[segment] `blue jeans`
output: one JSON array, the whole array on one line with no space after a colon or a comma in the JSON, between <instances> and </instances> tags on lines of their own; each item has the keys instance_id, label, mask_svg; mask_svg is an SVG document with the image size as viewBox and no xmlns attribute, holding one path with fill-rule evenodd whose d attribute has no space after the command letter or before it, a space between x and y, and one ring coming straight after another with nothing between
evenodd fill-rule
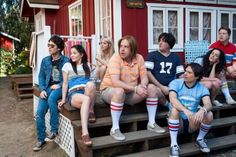
<instances>
[{"instance_id":1,"label":"blue jeans","mask_svg":"<svg viewBox=\"0 0 236 157\"><path fill-rule=\"evenodd\" d=\"M50 119L51 133L56 133L58 132L59 122L59 114L57 105L57 101L62 97L62 90L61 88L54 90L52 90L49 88L46 89L47 97L46 99L40 98L39 100L36 117L36 125L37 129L38 139L39 142L43 142L46 137L46 132L45 134L46 129L45 122L45 116L48 110L49 107L50 111Z\"/></svg>"}]
</instances>

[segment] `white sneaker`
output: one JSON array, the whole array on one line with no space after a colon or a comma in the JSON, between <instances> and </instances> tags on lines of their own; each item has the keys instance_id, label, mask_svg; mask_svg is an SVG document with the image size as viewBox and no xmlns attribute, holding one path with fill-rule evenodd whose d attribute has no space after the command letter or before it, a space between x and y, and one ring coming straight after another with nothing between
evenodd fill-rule
<instances>
[{"instance_id":1,"label":"white sneaker","mask_svg":"<svg viewBox=\"0 0 236 157\"><path fill-rule=\"evenodd\" d=\"M224 105L217 100L213 100L212 103L216 106L220 106L219 107Z\"/></svg>"},{"instance_id":2,"label":"white sneaker","mask_svg":"<svg viewBox=\"0 0 236 157\"><path fill-rule=\"evenodd\" d=\"M228 97L227 99L226 97L226 103L230 105L236 104L236 102L232 97Z\"/></svg>"},{"instance_id":3,"label":"white sneaker","mask_svg":"<svg viewBox=\"0 0 236 157\"><path fill-rule=\"evenodd\" d=\"M117 129L113 131L111 129L110 134L110 136L114 139L120 141L124 141L125 140L125 136L121 133L119 129Z\"/></svg>"},{"instance_id":4,"label":"white sneaker","mask_svg":"<svg viewBox=\"0 0 236 157\"><path fill-rule=\"evenodd\" d=\"M147 130L152 131L158 133L165 133L166 131L166 130L162 128L155 123L152 125L152 126L148 124L147 125Z\"/></svg>"}]
</instances>

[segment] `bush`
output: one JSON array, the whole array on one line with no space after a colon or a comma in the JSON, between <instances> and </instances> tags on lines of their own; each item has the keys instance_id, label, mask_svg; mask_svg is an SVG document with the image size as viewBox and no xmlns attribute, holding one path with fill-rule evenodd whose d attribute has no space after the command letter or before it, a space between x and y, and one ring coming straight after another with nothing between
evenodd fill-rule
<instances>
[{"instance_id":1,"label":"bush","mask_svg":"<svg viewBox=\"0 0 236 157\"><path fill-rule=\"evenodd\" d=\"M23 51L17 55L12 51L8 51L3 49L0 49L0 73L3 74L8 74L6 75L15 74L27 74L32 73L32 69L29 66L28 60L29 56L29 51Z\"/></svg>"}]
</instances>

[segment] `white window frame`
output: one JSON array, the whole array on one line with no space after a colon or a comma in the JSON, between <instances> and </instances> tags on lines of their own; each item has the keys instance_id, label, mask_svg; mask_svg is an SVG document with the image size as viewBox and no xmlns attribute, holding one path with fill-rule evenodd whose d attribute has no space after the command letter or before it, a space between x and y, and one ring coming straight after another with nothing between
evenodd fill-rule
<instances>
[{"instance_id":1,"label":"white window frame","mask_svg":"<svg viewBox=\"0 0 236 157\"><path fill-rule=\"evenodd\" d=\"M164 21L163 26L164 32L168 32L168 20L165 19L168 18L166 14L167 14L168 11L177 11L178 16L177 14L178 24L177 23L178 32L177 30L178 37L177 42L178 40L178 44L175 44L172 50L174 52L178 52L183 51L183 6L179 5L173 5L161 4L151 3L147 3L148 9L148 51L151 52L151 51L159 49L159 45L157 43L153 43L153 18L152 14L154 10L163 10L163 19L164 17L163 23Z\"/></svg>"},{"instance_id":2,"label":"white window frame","mask_svg":"<svg viewBox=\"0 0 236 157\"><path fill-rule=\"evenodd\" d=\"M192 7L186 7L186 36L185 41L186 39L185 43L186 42L190 40L190 12L198 12L200 14L199 17L199 34L198 38L199 40L203 40L203 23L200 21L203 21L203 13L211 13L212 17L211 15L211 42L214 42L216 39L216 24L215 26L216 22L216 9L208 9L205 7L194 7L190 6Z\"/></svg>"},{"instance_id":3,"label":"white window frame","mask_svg":"<svg viewBox=\"0 0 236 157\"><path fill-rule=\"evenodd\" d=\"M226 9L222 10L224 9L219 9L218 18L219 19L218 24L218 29L217 30L221 27L221 14L229 14L229 27L231 30L231 32L230 41L234 42L233 41L233 14L236 14L236 8L235 11L231 11L233 10L231 9L224 10ZM218 32L217 31L217 36L218 36Z\"/></svg>"},{"instance_id":4,"label":"white window frame","mask_svg":"<svg viewBox=\"0 0 236 157\"><path fill-rule=\"evenodd\" d=\"M236 1L234 0L218 0L218 4L231 5L236 5Z\"/></svg>"},{"instance_id":5,"label":"white window frame","mask_svg":"<svg viewBox=\"0 0 236 157\"><path fill-rule=\"evenodd\" d=\"M69 32L72 37L72 24L71 20L72 22L71 17L71 9L75 9L74 8L79 6L80 4L81 6L81 19L82 25L80 26L82 26L81 30L82 28L81 32L82 32L81 34L76 34L79 35L83 35L83 16L82 5L82 0L79 0L75 2L68 6L69 16ZM79 33L79 30L78 31Z\"/></svg>"},{"instance_id":6,"label":"white window frame","mask_svg":"<svg viewBox=\"0 0 236 157\"><path fill-rule=\"evenodd\" d=\"M217 2L217 0L184 0L187 2L201 3L214 4L218 3Z\"/></svg>"}]
</instances>

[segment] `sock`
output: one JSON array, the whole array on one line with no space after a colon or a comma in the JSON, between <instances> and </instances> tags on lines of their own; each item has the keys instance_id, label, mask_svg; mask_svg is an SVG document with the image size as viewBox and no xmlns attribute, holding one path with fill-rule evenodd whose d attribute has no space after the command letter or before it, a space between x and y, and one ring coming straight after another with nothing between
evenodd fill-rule
<instances>
[{"instance_id":1,"label":"sock","mask_svg":"<svg viewBox=\"0 0 236 157\"><path fill-rule=\"evenodd\" d=\"M222 83L221 90L224 95L226 99L227 98L231 97L228 87L228 85L226 81L225 81Z\"/></svg>"},{"instance_id":2,"label":"sock","mask_svg":"<svg viewBox=\"0 0 236 157\"><path fill-rule=\"evenodd\" d=\"M179 119L169 119L168 121L169 129L171 140L171 147L175 145L179 146L178 145L177 142L177 138L180 122L179 124Z\"/></svg>"},{"instance_id":3,"label":"sock","mask_svg":"<svg viewBox=\"0 0 236 157\"><path fill-rule=\"evenodd\" d=\"M204 124L202 122L200 128L199 133L197 139L198 140L204 139L205 136L208 132L211 127L211 124Z\"/></svg>"},{"instance_id":4,"label":"sock","mask_svg":"<svg viewBox=\"0 0 236 157\"><path fill-rule=\"evenodd\" d=\"M111 130L114 131L117 129L119 129L119 122L121 114L123 109L123 104L125 103L121 103L111 102L110 108L111 108L112 125L112 126Z\"/></svg>"},{"instance_id":5,"label":"sock","mask_svg":"<svg viewBox=\"0 0 236 157\"><path fill-rule=\"evenodd\" d=\"M148 113L148 124L153 126L153 125L155 122L156 113L158 100L157 98L147 98L146 101L146 105Z\"/></svg>"}]
</instances>

